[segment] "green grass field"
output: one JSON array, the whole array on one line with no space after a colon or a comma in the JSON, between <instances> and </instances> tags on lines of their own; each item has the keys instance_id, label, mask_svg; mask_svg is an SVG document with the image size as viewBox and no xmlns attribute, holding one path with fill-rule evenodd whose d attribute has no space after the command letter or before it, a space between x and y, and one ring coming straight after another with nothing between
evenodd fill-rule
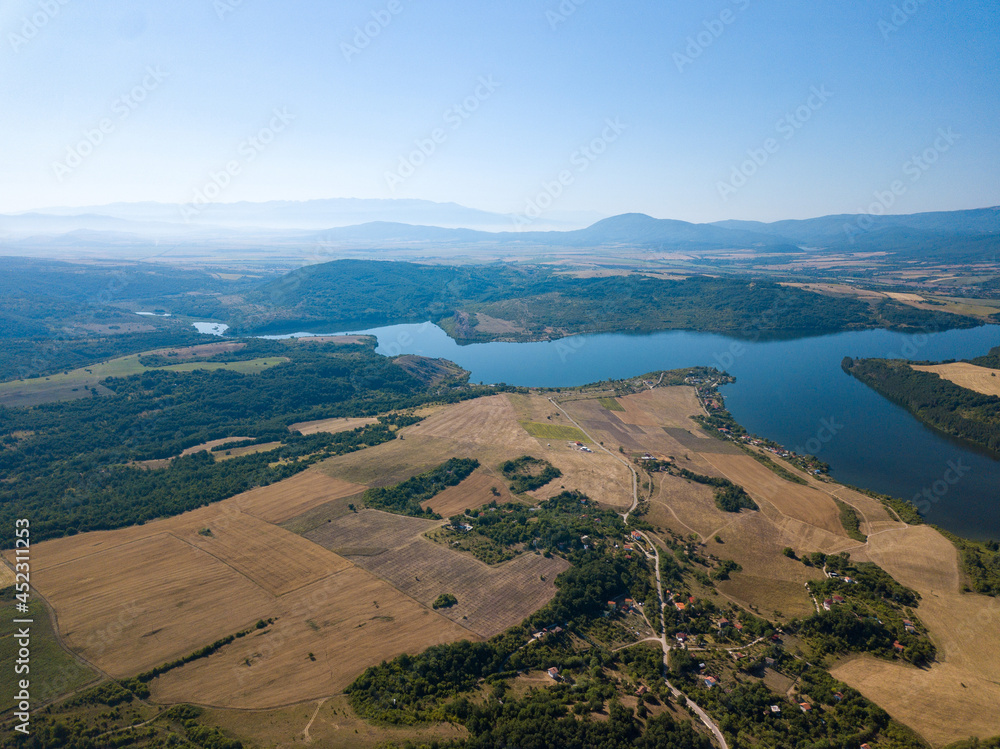
<instances>
[{"instance_id":1,"label":"green grass field","mask_svg":"<svg viewBox=\"0 0 1000 749\"><path fill-rule=\"evenodd\" d=\"M577 441L585 443L591 442L580 429L570 426L558 425L527 421L521 421L521 426L531 435L538 438Z\"/></svg>"},{"instance_id":2,"label":"green grass field","mask_svg":"<svg viewBox=\"0 0 1000 749\"><path fill-rule=\"evenodd\" d=\"M3 612L0 622L0 663L4 676L0 681L0 716L12 710L16 682L24 678L29 679L32 707L38 707L60 695L68 693L95 679L97 675L94 671L80 663L61 648L55 638L48 613L43 604L32 594L28 614L16 614L17 618L33 619L30 629L30 672L26 675L16 674L14 670L19 648L14 636L18 628L26 625L16 625L11 621L15 618L13 589L12 585L0 593L0 608Z\"/></svg>"},{"instance_id":3,"label":"green grass field","mask_svg":"<svg viewBox=\"0 0 1000 749\"><path fill-rule=\"evenodd\" d=\"M140 353L46 377L0 383L0 403L13 407L33 405L48 400L66 400L84 396L87 389L97 386L101 380L111 377L123 377L154 370L185 372L225 369L237 372L252 374L288 361L286 357L270 357L234 362L202 362L194 361L160 367L144 367L139 361Z\"/></svg>"},{"instance_id":4,"label":"green grass field","mask_svg":"<svg viewBox=\"0 0 1000 749\"><path fill-rule=\"evenodd\" d=\"M607 397L605 398L599 398L598 401L604 408L611 411L624 412L625 410L618 402L616 398Z\"/></svg>"}]
</instances>

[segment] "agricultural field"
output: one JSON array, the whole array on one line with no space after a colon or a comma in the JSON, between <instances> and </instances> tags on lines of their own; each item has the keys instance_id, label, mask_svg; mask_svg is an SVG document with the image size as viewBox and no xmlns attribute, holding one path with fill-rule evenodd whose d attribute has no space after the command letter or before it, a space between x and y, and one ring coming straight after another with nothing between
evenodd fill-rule
<instances>
[{"instance_id":1,"label":"agricultural field","mask_svg":"<svg viewBox=\"0 0 1000 749\"><path fill-rule=\"evenodd\" d=\"M602 407L610 411L623 412L625 411L624 407L614 398L608 397L603 398L599 398L598 401Z\"/></svg>"},{"instance_id":2,"label":"agricultural field","mask_svg":"<svg viewBox=\"0 0 1000 749\"><path fill-rule=\"evenodd\" d=\"M920 669L868 658L851 660L832 669L834 676L855 687L937 746L974 735L983 738L997 734L996 705L1000 704L1000 600L972 593L961 593L957 551L951 543L932 528L925 526L909 526L870 537L867 546L856 558L867 558L881 566L897 580L921 594L922 600L916 611L938 649L937 661L928 668Z\"/></svg>"},{"instance_id":3,"label":"agricultural field","mask_svg":"<svg viewBox=\"0 0 1000 749\"><path fill-rule=\"evenodd\" d=\"M303 435L309 435L321 432L330 433L337 433L351 430L371 424L377 423L377 418L356 418L342 417L292 424L288 426L289 431L297 432Z\"/></svg>"},{"instance_id":4,"label":"agricultural field","mask_svg":"<svg viewBox=\"0 0 1000 749\"><path fill-rule=\"evenodd\" d=\"M405 547L424 533L441 525L441 521L397 515L377 510L366 509L355 513L350 513L304 534L312 542L341 555L355 557L380 554Z\"/></svg>"},{"instance_id":5,"label":"agricultural field","mask_svg":"<svg viewBox=\"0 0 1000 749\"><path fill-rule=\"evenodd\" d=\"M508 483L503 477L488 469L481 467L455 487L450 487L420 505L425 509L431 508L444 517L460 514L467 509L474 509L493 501L501 503L517 500L508 488Z\"/></svg>"},{"instance_id":6,"label":"agricultural field","mask_svg":"<svg viewBox=\"0 0 1000 749\"><path fill-rule=\"evenodd\" d=\"M191 652L205 644L235 632L260 618L270 610L274 596L222 561L166 532L162 524L150 523L146 529L159 525L163 532L147 532L147 537L63 564L34 570L33 583L57 612L60 633L68 646L104 671L116 677L129 676ZM42 561L46 556L46 543L36 546L34 558ZM85 534L75 537L87 541Z\"/></svg>"},{"instance_id":7,"label":"agricultural field","mask_svg":"<svg viewBox=\"0 0 1000 749\"><path fill-rule=\"evenodd\" d=\"M555 593L553 582L556 575L569 566L565 560L528 553L497 566L486 565L470 556L441 546L421 537L424 533L441 525L441 521L430 521L371 510L365 510L338 519L307 534L308 538L340 554L382 578L407 595L428 606L442 593L452 593L458 600L458 604L438 612L485 638L491 636L521 621L548 601Z\"/></svg>"},{"instance_id":8,"label":"agricultural field","mask_svg":"<svg viewBox=\"0 0 1000 749\"><path fill-rule=\"evenodd\" d=\"M899 582L919 592L923 598L916 612L938 649L938 661L924 669L868 657L847 659L833 670L834 676L853 685L937 747L971 735L986 737L997 733L994 705L1000 704L1000 602L980 595L961 593L957 553L951 543L929 526L907 526L892 517L881 503L853 490L803 475L806 486L785 481L741 451L721 452L714 449L685 454L695 472L725 476L744 487L761 506L761 512L722 513L712 505L709 488L667 474L654 474L648 522L701 538L709 553L737 561L744 569L716 585L724 596L778 618L808 616L814 608L802 584L820 573L780 554L787 545L799 551L849 552L855 560L876 562ZM697 404L684 403L684 388L673 387L618 399L627 412L612 414L579 401L567 404L592 434L623 435L626 448L654 450L646 444L662 445L658 436L644 443L644 431L657 424L672 424L679 429L686 414L698 413ZM833 497L854 507L869 542L859 543L845 536ZM793 467L775 458L782 467L797 472Z\"/></svg>"},{"instance_id":9,"label":"agricultural field","mask_svg":"<svg viewBox=\"0 0 1000 749\"><path fill-rule=\"evenodd\" d=\"M575 427L526 421L520 424L531 436L541 439L551 439L563 441L568 440L581 442L585 444L590 444L590 441L585 434Z\"/></svg>"},{"instance_id":10,"label":"agricultural field","mask_svg":"<svg viewBox=\"0 0 1000 749\"><path fill-rule=\"evenodd\" d=\"M274 624L258 633L236 640L208 658L200 659L167 673L152 682L152 699L159 702L185 702L243 709L262 709L313 700L339 693L367 667L405 652L418 652L427 647L463 639L476 639L475 633L452 622L364 570L351 565L339 573L330 575L307 587L272 601L265 615L276 618Z\"/></svg>"},{"instance_id":11,"label":"agricultural field","mask_svg":"<svg viewBox=\"0 0 1000 749\"><path fill-rule=\"evenodd\" d=\"M307 470L285 480L265 487L257 488L226 501L243 512L270 523L280 524L299 516L306 512L338 499L353 496L365 490L365 486L335 479L315 470Z\"/></svg>"},{"instance_id":12,"label":"agricultural field","mask_svg":"<svg viewBox=\"0 0 1000 749\"><path fill-rule=\"evenodd\" d=\"M542 395L498 395L471 400L430 411L426 420L400 430L400 439L369 448L361 452L331 458L319 465L318 470L345 481L373 486L393 485L455 457L479 459L484 471L494 471L500 463L528 454L547 460L562 471L563 477L528 495L536 499L546 499L564 489L579 489L596 501L610 506L627 507L631 501L631 477L626 467L602 451L585 453L560 441L533 438L519 423L529 413L558 414L557 409ZM437 512L440 498L436 497L427 503ZM496 485L502 493L505 482L498 475Z\"/></svg>"},{"instance_id":13,"label":"agricultural field","mask_svg":"<svg viewBox=\"0 0 1000 749\"><path fill-rule=\"evenodd\" d=\"M233 443L250 440L250 437L230 437L221 439L214 440L190 447L182 451L180 455L184 456L206 451L212 451L214 448L224 444Z\"/></svg>"},{"instance_id":14,"label":"agricultural field","mask_svg":"<svg viewBox=\"0 0 1000 749\"><path fill-rule=\"evenodd\" d=\"M961 387L987 395L1000 396L1000 376L998 376L998 370L962 362L934 365L911 365L913 370L932 373Z\"/></svg>"},{"instance_id":15,"label":"agricultural field","mask_svg":"<svg viewBox=\"0 0 1000 749\"><path fill-rule=\"evenodd\" d=\"M186 701L229 707L268 708L338 693L368 665L431 645L477 636L472 630L454 623L359 567L303 537L272 524L294 518L364 488L308 470L287 480L182 515L115 531L89 533L43 542L34 548L33 583L56 611L60 634L66 645L112 676L125 677L186 655L209 643L251 627L259 620L275 619L273 625L224 647L209 659L201 659L164 674L151 684L155 700Z\"/></svg>"},{"instance_id":16,"label":"agricultural field","mask_svg":"<svg viewBox=\"0 0 1000 749\"><path fill-rule=\"evenodd\" d=\"M270 451L282 447L284 443L275 441L271 442L232 448L222 451L218 451L214 453L215 461L221 461Z\"/></svg>"}]
</instances>

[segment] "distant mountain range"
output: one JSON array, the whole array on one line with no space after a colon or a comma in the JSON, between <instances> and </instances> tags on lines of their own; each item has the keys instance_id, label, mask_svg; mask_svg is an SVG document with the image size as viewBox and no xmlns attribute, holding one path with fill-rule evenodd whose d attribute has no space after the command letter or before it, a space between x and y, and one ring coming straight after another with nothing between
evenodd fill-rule
<instances>
[{"instance_id":1,"label":"distant mountain range","mask_svg":"<svg viewBox=\"0 0 1000 749\"><path fill-rule=\"evenodd\" d=\"M819 249L832 252L888 252L925 259L960 261L996 258L1000 252L1000 208L879 216L847 214L769 223L733 220L699 224L633 213L604 218L579 228L583 214L562 214L560 220L573 227L560 230L502 230L515 225L511 217L468 208L456 204L414 200L370 200L336 199L296 202L213 204L186 223L178 206L159 203L123 203L74 209L62 208L12 215L0 215L0 254L40 254L81 250L95 255L103 250L110 256L138 249L148 250L162 244L185 248L207 247L228 249L280 247L291 248L320 244L333 250L458 248L526 252L551 248L635 249L694 252L746 249L772 254Z\"/></svg>"},{"instance_id":2,"label":"distant mountain range","mask_svg":"<svg viewBox=\"0 0 1000 749\"><path fill-rule=\"evenodd\" d=\"M99 206L50 208L29 213L0 217L3 224L8 219L23 218L26 226L33 225L30 220L48 216L81 223L75 228L106 228L94 225L100 219L117 219L149 226L219 227L248 229L313 230L334 228L378 221L412 224L426 224L449 228L471 228L498 231L514 226L513 216L474 209L454 203L443 203L413 199L338 199L287 201L212 203L202 206L188 206L191 210L182 210L181 205L152 202L117 203ZM596 212L550 211L538 222L545 227L563 229L582 228L605 216Z\"/></svg>"}]
</instances>

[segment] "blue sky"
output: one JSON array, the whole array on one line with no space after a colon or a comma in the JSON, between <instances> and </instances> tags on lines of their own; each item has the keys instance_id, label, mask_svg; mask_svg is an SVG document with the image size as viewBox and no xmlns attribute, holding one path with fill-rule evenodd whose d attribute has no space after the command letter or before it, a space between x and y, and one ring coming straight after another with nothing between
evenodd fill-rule
<instances>
[{"instance_id":1,"label":"blue sky","mask_svg":"<svg viewBox=\"0 0 1000 749\"><path fill-rule=\"evenodd\" d=\"M991 0L875 0L865 3L740 0L611 3L606 0L509 0L494 4L433 0L271 0L173 0L169 3L68 0L15 0L0 7L0 212L133 200L189 203L197 191L221 201L346 197L448 200L491 211L523 213L536 204L551 210L640 211L659 217L703 221L731 218L770 220L863 211L899 183L888 212L903 213L1000 205L1000 8Z\"/></svg>"}]
</instances>

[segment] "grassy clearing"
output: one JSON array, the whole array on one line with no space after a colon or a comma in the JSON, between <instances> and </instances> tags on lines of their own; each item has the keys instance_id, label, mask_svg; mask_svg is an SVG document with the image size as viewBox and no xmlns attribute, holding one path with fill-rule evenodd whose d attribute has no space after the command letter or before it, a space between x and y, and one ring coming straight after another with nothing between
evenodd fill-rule
<instances>
[{"instance_id":1,"label":"grassy clearing","mask_svg":"<svg viewBox=\"0 0 1000 749\"><path fill-rule=\"evenodd\" d=\"M604 398L599 398L598 401L605 409L618 412L625 412L625 409L615 398L608 397Z\"/></svg>"},{"instance_id":2,"label":"grassy clearing","mask_svg":"<svg viewBox=\"0 0 1000 749\"><path fill-rule=\"evenodd\" d=\"M0 383L0 397L5 399L31 397L39 398L51 393L54 399L70 397L82 397L86 394L76 395L65 395L67 387L72 392L84 391L97 385L100 381L110 377L125 377L154 370L178 372L191 372L197 370L216 370L223 369L245 374L253 374L288 361L287 357L265 357L235 362L187 362L157 367L145 367L139 361L144 354L136 354L44 377Z\"/></svg>"},{"instance_id":3,"label":"grassy clearing","mask_svg":"<svg viewBox=\"0 0 1000 749\"><path fill-rule=\"evenodd\" d=\"M30 676L17 676L13 673L18 646L14 636L19 626L12 623L12 615L0 619L0 661L8 671L0 681L0 715L13 709L16 681L21 678L29 678L33 686L32 692L33 706L38 706L94 680L97 676L96 672L82 664L61 648L55 637L48 613L42 603L33 594L29 601L29 612L22 617L31 620L31 647ZM13 612L14 588L10 587L0 592L0 602L5 612Z\"/></svg>"},{"instance_id":4,"label":"grassy clearing","mask_svg":"<svg viewBox=\"0 0 1000 749\"><path fill-rule=\"evenodd\" d=\"M531 436L542 439L547 439L568 440L581 442L586 444L591 442L582 431L575 427L527 421L521 421L520 424Z\"/></svg>"}]
</instances>

